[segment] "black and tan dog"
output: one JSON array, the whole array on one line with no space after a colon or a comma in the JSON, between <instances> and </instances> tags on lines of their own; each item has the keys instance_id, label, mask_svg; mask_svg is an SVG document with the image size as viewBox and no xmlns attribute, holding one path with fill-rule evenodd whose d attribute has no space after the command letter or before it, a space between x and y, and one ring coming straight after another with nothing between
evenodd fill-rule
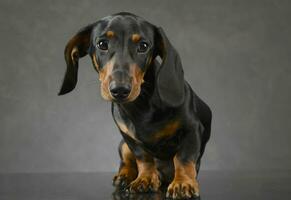
<instances>
[{"instance_id":1,"label":"black and tan dog","mask_svg":"<svg viewBox=\"0 0 291 200\"><path fill-rule=\"evenodd\" d=\"M129 13L120 13L104 18L82 29L73 37L69 41L65 49L65 58L67 65L67 69L62 87L59 95L66 94L74 89L77 83L78 59L88 54L91 56L94 67L99 74L99 78L101 82L101 91L103 98L112 102L112 113L114 120L122 135L123 139L120 144L119 150L121 162L118 174L114 178L113 183L120 190L127 189L131 192L144 192L157 191L162 184L169 184L167 191L167 196L176 199L189 198L199 196L199 189L196 177L199 170L200 162L207 142L210 136L211 118L211 112L208 106L194 93L189 85L184 79L180 57L165 35L164 31L141 18ZM156 58L161 57L161 64Z\"/></svg>"}]
</instances>

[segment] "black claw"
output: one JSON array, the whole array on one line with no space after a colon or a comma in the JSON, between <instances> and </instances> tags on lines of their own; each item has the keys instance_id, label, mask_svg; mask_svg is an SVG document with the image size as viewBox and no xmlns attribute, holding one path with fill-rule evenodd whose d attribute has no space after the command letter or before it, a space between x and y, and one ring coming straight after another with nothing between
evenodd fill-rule
<instances>
[{"instance_id":1,"label":"black claw","mask_svg":"<svg viewBox=\"0 0 291 200\"><path fill-rule=\"evenodd\" d=\"M137 188L138 191L141 192L142 192L143 188L142 185L139 185Z\"/></svg>"},{"instance_id":2,"label":"black claw","mask_svg":"<svg viewBox=\"0 0 291 200\"><path fill-rule=\"evenodd\" d=\"M126 180L122 179L124 180L121 180L120 186L123 188L125 188L127 184Z\"/></svg>"},{"instance_id":3,"label":"black claw","mask_svg":"<svg viewBox=\"0 0 291 200\"><path fill-rule=\"evenodd\" d=\"M151 184L148 189L149 189L150 192L153 192L154 190L153 186Z\"/></svg>"},{"instance_id":4,"label":"black claw","mask_svg":"<svg viewBox=\"0 0 291 200\"><path fill-rule=\"evenodd\" d=\"M112 181L112 183L115 187L115 184L117 177L114 177Z\"/></svg>"}]
</instances>

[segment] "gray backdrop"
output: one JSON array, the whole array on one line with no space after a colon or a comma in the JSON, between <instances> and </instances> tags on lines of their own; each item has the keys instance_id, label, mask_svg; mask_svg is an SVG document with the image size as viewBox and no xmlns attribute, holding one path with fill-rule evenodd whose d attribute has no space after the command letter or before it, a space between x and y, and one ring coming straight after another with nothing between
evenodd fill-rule
<instances>
[{"instance_id":1,"label":"gray backdrop","mask_svg":"<svg viewBox=\"0 0 291 200\"><path fill-rule=\"evenodd\" d=\"M153 23L163 27L171 41L180 53L187 79L198 94L211 106L214 115L212 136L204 157L202 170L215 170L228 169L233 170L252 169L256 170L291 169L291 150L290 145L291 131L291 65L291 1L215 1L198 0L168 1L114 1L110 0L102 1L91 0L73 1L48 1L0 0L0 39L1 43L0 64L0 172L44 172L67 171L112 171L117 169L118 162L117 146L121 137L113 123L110 112L110 104L101 99L97 75L93 69L88 56L80 61L79 81L76 89L71 93L62 97L57 96L65 70L63 55L64 46L68 40L78 29L107 15L121 11L130 11L147 19Z\"/></svg>"}]
</instances>

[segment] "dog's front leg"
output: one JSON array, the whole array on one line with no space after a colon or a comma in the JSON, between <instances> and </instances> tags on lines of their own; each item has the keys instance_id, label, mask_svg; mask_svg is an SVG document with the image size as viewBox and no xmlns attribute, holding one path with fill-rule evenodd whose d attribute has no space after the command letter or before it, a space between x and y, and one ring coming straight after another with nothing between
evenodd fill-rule
<instances>
[{"instance_id":1,"label":"dog's front leg","mask_svg":"<svg viewBox=\"0 0 291 200\"><path fill-rule=\"evenodd\" d=\"M119 146L119 152L121 160L121 161L118 174L114 176L113 181L113 185L116 186L117 189L123 191L121 190L127 189L127 188L132 181L136 179L137 175L137 170L136 159L134 155L126 143L122 140Z\"/></svg>"},{"instance_id":2,"label":"dog's front leg","mask_svg":"<svg viewBox=\"0 0 291 200\"><path fill-rule=\"evenodd\" d=\"M196 179L196 175L197 175L195 167L195 162L191 161L184 162L180 160L178 156L175 156L174 158L175 174L174 179L170 185L168 187L167 193L167 197L170 197L174 199L186 199L196 197L200 196L199 195L199 190L198 183Z\"/></svg>"},{"instance_id":3,"label":"dog's front leg","mask_svg":"<svg viewBox=\"0 0 291 200\"><path fill-rule=\"evenodd\" d=\"M157 192L161 184L158 171L154 160L151 156L146 153L144 153L144 155L136 159L137 166L138 170L138 175L136 179L130 184L130 188L129 188L131 193L142 192Z\"/></svg>"},{"instance_id":4,"label":"dog's front leg","mask_svg":"<svg viewBox=\"0 0 291 200\"><path fill-rule=\"evenodd\" d=\"M177 152L173 159L174 166L175 170L174 179L168 187L166 196L173 199L186 199L199 197L199 188L197 180L197 168L196 163L199 156L200 150L200 140L199 135L192 132L185 136L183 145L181 145L181 149Z\"/></svg>"}]
</instances>

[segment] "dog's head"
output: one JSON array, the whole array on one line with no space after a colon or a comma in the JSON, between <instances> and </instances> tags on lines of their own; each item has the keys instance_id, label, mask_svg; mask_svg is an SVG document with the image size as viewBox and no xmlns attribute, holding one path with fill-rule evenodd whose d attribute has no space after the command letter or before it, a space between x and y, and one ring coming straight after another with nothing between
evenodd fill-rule
<instances>
[{"instance_id":1,"label":"dog's head","mask_svg":"<svg viewBox=\"0 0 291 200\"><path fill-rule=\"evenodd\" d=\"M106 17L81 29L77 34L70 39L65 48L65 59L67 64L67 68L64 80L59 95L65 94L73 90L77 84L78 63L78 59L88 54L91 56L94 67L99 74L99 79L101 82L101 92L104 99L119 102L128 102L133 101L139 96L144 76L156 56L160 55L163 61L158 72L156 79L156 85L160 97L170 104L174 105L182 101L184 95L183 80L183 72L179 56L166 37L162 29L153 25L139 17L129 13L120 13Z\"/></svg>"}]
</instances>

